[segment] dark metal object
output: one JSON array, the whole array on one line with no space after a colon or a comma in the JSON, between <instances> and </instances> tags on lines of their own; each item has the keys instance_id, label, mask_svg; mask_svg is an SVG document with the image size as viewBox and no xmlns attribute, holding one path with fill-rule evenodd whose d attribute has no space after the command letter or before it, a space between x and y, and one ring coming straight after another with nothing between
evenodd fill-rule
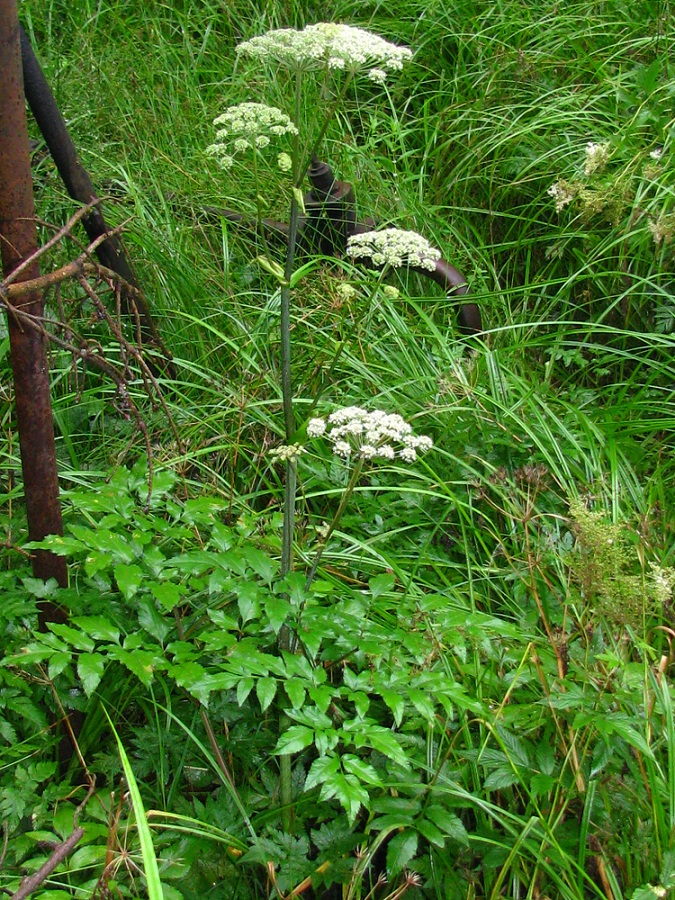
<instances>
[{"instance_id":1,"label":"dark metal object","mask_svg":"<svg viewBox=\"0 0 675 900\"><path fill-rule=\"evenodd\" d=\"M20 34L25 96L34 117L69 195L74 199L84 204L89 204L98 199L96 192L90 177L79 160L76 149L45 77L24 29L20 26ZM138 316L141 334L147 343L155 347L169 361L172 356L164 345L152 319L148 305L143 297L120 242L116 235L111 235L95 250L100 263L115 272L136 290L132 297L128 291L121 290L122 307L127 315ZM91 242L109 232L108 228L98 205L81 220Z\"/></svg>"},{"instance_id":2,"label":"dark metal object","mask_svg":"<svg viewBox=\"0 0 675 900\"><path fill-rule=\"evenodd\" d=\"M306 218L302 224L302 241L308 241L324 255L341 256L346 250L348 237L373 230L376 224L370 218L361 223L357 222L354 206L355 200L352 186L335 178L330 166L314 157L308 173L313 188L305 197ZM439 259L433 272L421 267L411 266L413 270L437 283L450 295L463 296L470 292L465 276L445 260ZM474 302L461 305L458 313L459 329L465 336L476 335L482 333L482 322L479 308Z\"/></svg>"},{"instance_id":3,"label":"dark metal object","mask_svg":"<svg viewBox=\"0 0 675 900\"><path fill-rule=\"evenodd\" d=\"M7 315L29 536L30 540L40 540L48 534L63 534L59 494L46 345L45 337L38 330L24 329L11 312ZM16 0L0 0L0 98L2 105L0 120L0 245L4 275L8 275L37 251L29 145L22 78L21 57ZM47 551L36 551L31 557L34 576L45 580L54 577L62 587L67 584L66 560ZM17 306L31 315L41 317L45 309L40 292L33 292L17 302ZM41 621L66 621L63 611L50 604L42 603ZM39 265L34 261L21 273L20 279L25 281L39 276Z\"/></svg>"},{"instance_id":4,"label":"dark metal object","mask_svg":"<svg viewBox=\"0 0 675 900\"><path fill-rule=\"evenodd\" d=\"M300 219L298 243L301 253L318 252L326 256L340 258L346 253L348 237L375 229L376 225L373 219L367 218L361 222L356 220L354 191L351 185L336 179L330 166L314 157L308 173L312 188L304 197L305 215ZM471 292L463 274L444 259L438 259L434 271L411 265L412 270L436 282L451 296L463 297ZM470 302L461 304L458 313L459 332L468 337L481 335L483 329L480 311L478 305ZM205 206L204 211L208 217L226 220L255 228L255 223L248 217L230 210ZM286 242L288 238L289 225L270 219L263 219L259 226L266 237Z\"/></svg>"}]
</instances>

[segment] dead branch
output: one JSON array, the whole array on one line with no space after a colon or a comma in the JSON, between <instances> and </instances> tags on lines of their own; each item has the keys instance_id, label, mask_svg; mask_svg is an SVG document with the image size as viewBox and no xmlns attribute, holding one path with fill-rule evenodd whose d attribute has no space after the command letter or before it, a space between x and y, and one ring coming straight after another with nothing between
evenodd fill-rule
<instances>
[{"instance_id":1,"label":"dead branch","mask_svg":"<svg viewBox=\"0 0 675 900\"><path fill-rule=\"evenodd\" d=\"M47 861L33 875L23 879L19 888L9 900L24 900L40 886L66 857L75 847L85 833L82 827L75 829L67 839L56 847Z\"/></svg>"}]
</instances>

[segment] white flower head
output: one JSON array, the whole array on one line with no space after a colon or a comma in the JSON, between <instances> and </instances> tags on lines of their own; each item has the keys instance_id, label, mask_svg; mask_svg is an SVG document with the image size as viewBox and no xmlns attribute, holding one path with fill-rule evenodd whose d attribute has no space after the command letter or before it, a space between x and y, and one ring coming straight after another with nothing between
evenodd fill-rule
<instances>
[{"instance_id":1,"label":"white flower head","mask_svg":"<svg viewBox=\"0 0 675 900\"><path fill-rule=\"evenodd\" d=\"M548 189L547 194L554 198L556 212L561 212L567 206L573 202L577 195L578 191L577 186L564 180L560 180L554 184Z\"/></svg>"},{"instance_id":2,"label":"white flower head","mask_svg":"<svg viewBox=\"0 0 675 900\"><path fill-rule=\"evenodd\" d=\"M658 160L662 158L663 152L663 147L657 147L649 153L650 158L654 160Z\"/></svg>"},{"instance_id":3,"label":"white flower head","mask_svg":"<svg viewBox=\"0 0 675 900\"><path fill-rule=\"evenodd\" d=\"M381 83L386 77L387 71L400 70L405 62L413 56L408 48L395 45L366 30L348 25L332 23L319 23L302 29L277 29L244 42L237 47L238 53L296 70L312 70L326 67L332 70L348 70L353 73L367 69L372 79Z\"/></svg>"},{"instance_id":4,"label":"white flower head","mask_svg":"<svg viewBox=\"0 0 675 900\"><path fill-rule=\"evenodd\" d=\"M441 256L441 252L415 231L407 231L395 228L390 228L379 231L372 231L351 236L347 243L347 254L354 259L370 259L373 265L377 267L389 266L395 268L411 265L431 271L435 270L437 261Z\"/></svg>"},{"instance_id":5,"label":"white flower head","mask_svg":"<svg viewBox=\"0 0 675 900\"><path fill-rule=\"evenodd\" d=\"M308 437L313 438L321 436L325 433L326 427L325 419L316 417L309 420L307 430Z\"/></svg>"},{"instance_id":6,"label":"white flower head","mask_svg":"<svg viewBox=\"0 0 675 900\"><path fill-rule=\"evenodd\" d=\"M323 436L332 444L333 453L345 459L355 456L368 461L392 461L397 457L406 462L414 462L419 454L427 452L433 445L431 438L425 435L417 436L413 435L411 426L399 414L390 414L380 410L369 411L356 405L339 409L331 414L325 419L311 419L308 428L308 437Z\"/></svg>"},{"instance_id":7,"label":"white flower head","mask_svg":"<svg viewBox=\"0 0 675 900\"><path fill-rule=\"evenodd\" d=\"M600 143L588 142L585 151L586 157L584 167L584 172L586 176L601 172L605 167L609 159L609 143Z\"/></svg>"},{"instance_id":8,"label":"white flower head","mask_svg":"<svg viewBox=\"0 0 675 900\"><path fill-rule=\"evenodd\" d=\"M271 138L289 134L294 135L299 132L288 116L277 108L257 103L247 102L230 107L214 120L214 126L220 126L216 134L215 143L209 146L206 151L210 155L214 155L221 166L228 168L232 166L234 153L243 152L253 147L263 149L269 145Z\"/></svg>"}]
</instances>

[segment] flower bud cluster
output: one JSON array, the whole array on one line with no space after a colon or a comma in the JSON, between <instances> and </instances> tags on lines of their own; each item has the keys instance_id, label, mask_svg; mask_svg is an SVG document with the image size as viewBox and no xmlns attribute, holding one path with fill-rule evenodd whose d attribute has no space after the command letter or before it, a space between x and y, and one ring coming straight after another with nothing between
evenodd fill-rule
<instances>
[{"instance_id":1,"label":"flower bud cluster","mask_svg":"<svg viewBox=\"0 0 675 900\"><path fill-rule=\"evenodd\" d=\"M373 265L379 267L389 266L395 268L409 265L416 266L433 272L442 253L416 232L392 228L378 231L373 231L351 236L347 243L347 254L354 259L370 259Z\"/></svg>"},{"instance_id":2,"label":"flower bud cluster","mask_svg":"<svg viewBox=\"0 0 675 900\"><path fill-rule=\"evenodd\" d=\"M417 459L418 453L425 453L433 447L433 441L427 436L413 436L411 426L399 414L388 414L380 410L370 412L360 407L352 406L340 409L325 418L313 418L308 422L307 433L310 438L324 436L332 445L334 454L347 459L353 454L362 459L370 461L390 461L396 458L412 463Z\"/></svg>"},{"instance_id":3,"label":"flower bud cluster","mask_svg":"<svg viewBox=\"0 0 675 900\"><path fill-rule=\"evenodd\" d=\"M277 29L244 42L237 47L238 53L297 70L307 70L323 68L355 72L364 69L369 69L369 76L377 83L382 83L386 78L388 71L401 69L405 61L413 56L409 48L397 46L366 30L342 24L330 23L319 23L302 29Z\"/></svg>"},{"instance_id":4,"label":"flower bud cluster","mask_svg":"<svg viewBox=\"0 0 675 900\"><path fill-rule=\"evenodd\" d=\"M297 460L301 454L305 452L305 447L298 443L290 445L281 445L271 449L269 454L274 462L285 462Z\"/></svg>"},{"instance_id":5,"label":"flower bud cluster","mask_svg":"<svg viewBox=\"0 0 675 900\"><path fill-rule=\"evenodd\" d=\"M288 134L295 135L299 132L287 115L277 108L258 103L248 102L230 107L222 114L215 119L213 124L220 127L215 136L215 143L206 148L206 152L216 157L221 166L228 168L233 164L233 153L243 152L251 148L263 149L269 145L271 138Z\"/></svg>"}]
</instances>

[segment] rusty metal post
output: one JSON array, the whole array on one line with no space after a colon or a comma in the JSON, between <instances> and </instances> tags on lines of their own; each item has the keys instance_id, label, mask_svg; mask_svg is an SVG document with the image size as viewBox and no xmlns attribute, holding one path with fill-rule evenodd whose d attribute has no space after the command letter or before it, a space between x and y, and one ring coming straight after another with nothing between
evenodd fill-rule
<instances>
[{"instance_id":1,"label":"rusty metal post","mask_svg":"<svg viewBox=\"0 0 675 900\"><path fill-rule=\"evenodd\" d=\"M76 149L49 85L24 29L20 25L20 38L25 97L67 191L72 198L84 204L89 204L98 199L92 180L80 161ZM118 237L111 233L107 240L100 244L95 251L101 264L120 275L128 285L137 289L132 298L126 290L121 291L122 306L126 313L132 316L137 312L141 333L145 340L159 351L166 362L154 367L161 371L175 378L175 371L171 361L171 354L163 342L152 317L148 303L141 291ZM109 232L100 207L94 207L81 221L91 242Z\"/></svg>"},{"instance_id":2,"label":"rusty metal post","mask_svg":"<svg viewBox=\"0 0 675 900\"><path fill-rule=\"evenodd\" d=\"M49 534L63 534L60 508L46 341L39 331L22 326L10 312L8 323L29 538L37 541ZM17 0L0 0L0 247L5 277L37 250L37 243L20 46ZM45 551L37 551L32 557L34 576L45 579L53 577L64 587L67 582L66 559ZM34 316L43 316L44 304L41 295L35 291L17 302L22 310ZM50 604L42 607L41 621L64 621L64 613ZM37 261L21 273L21 281L39 276Z\"/></svg>"}]
</instances>

